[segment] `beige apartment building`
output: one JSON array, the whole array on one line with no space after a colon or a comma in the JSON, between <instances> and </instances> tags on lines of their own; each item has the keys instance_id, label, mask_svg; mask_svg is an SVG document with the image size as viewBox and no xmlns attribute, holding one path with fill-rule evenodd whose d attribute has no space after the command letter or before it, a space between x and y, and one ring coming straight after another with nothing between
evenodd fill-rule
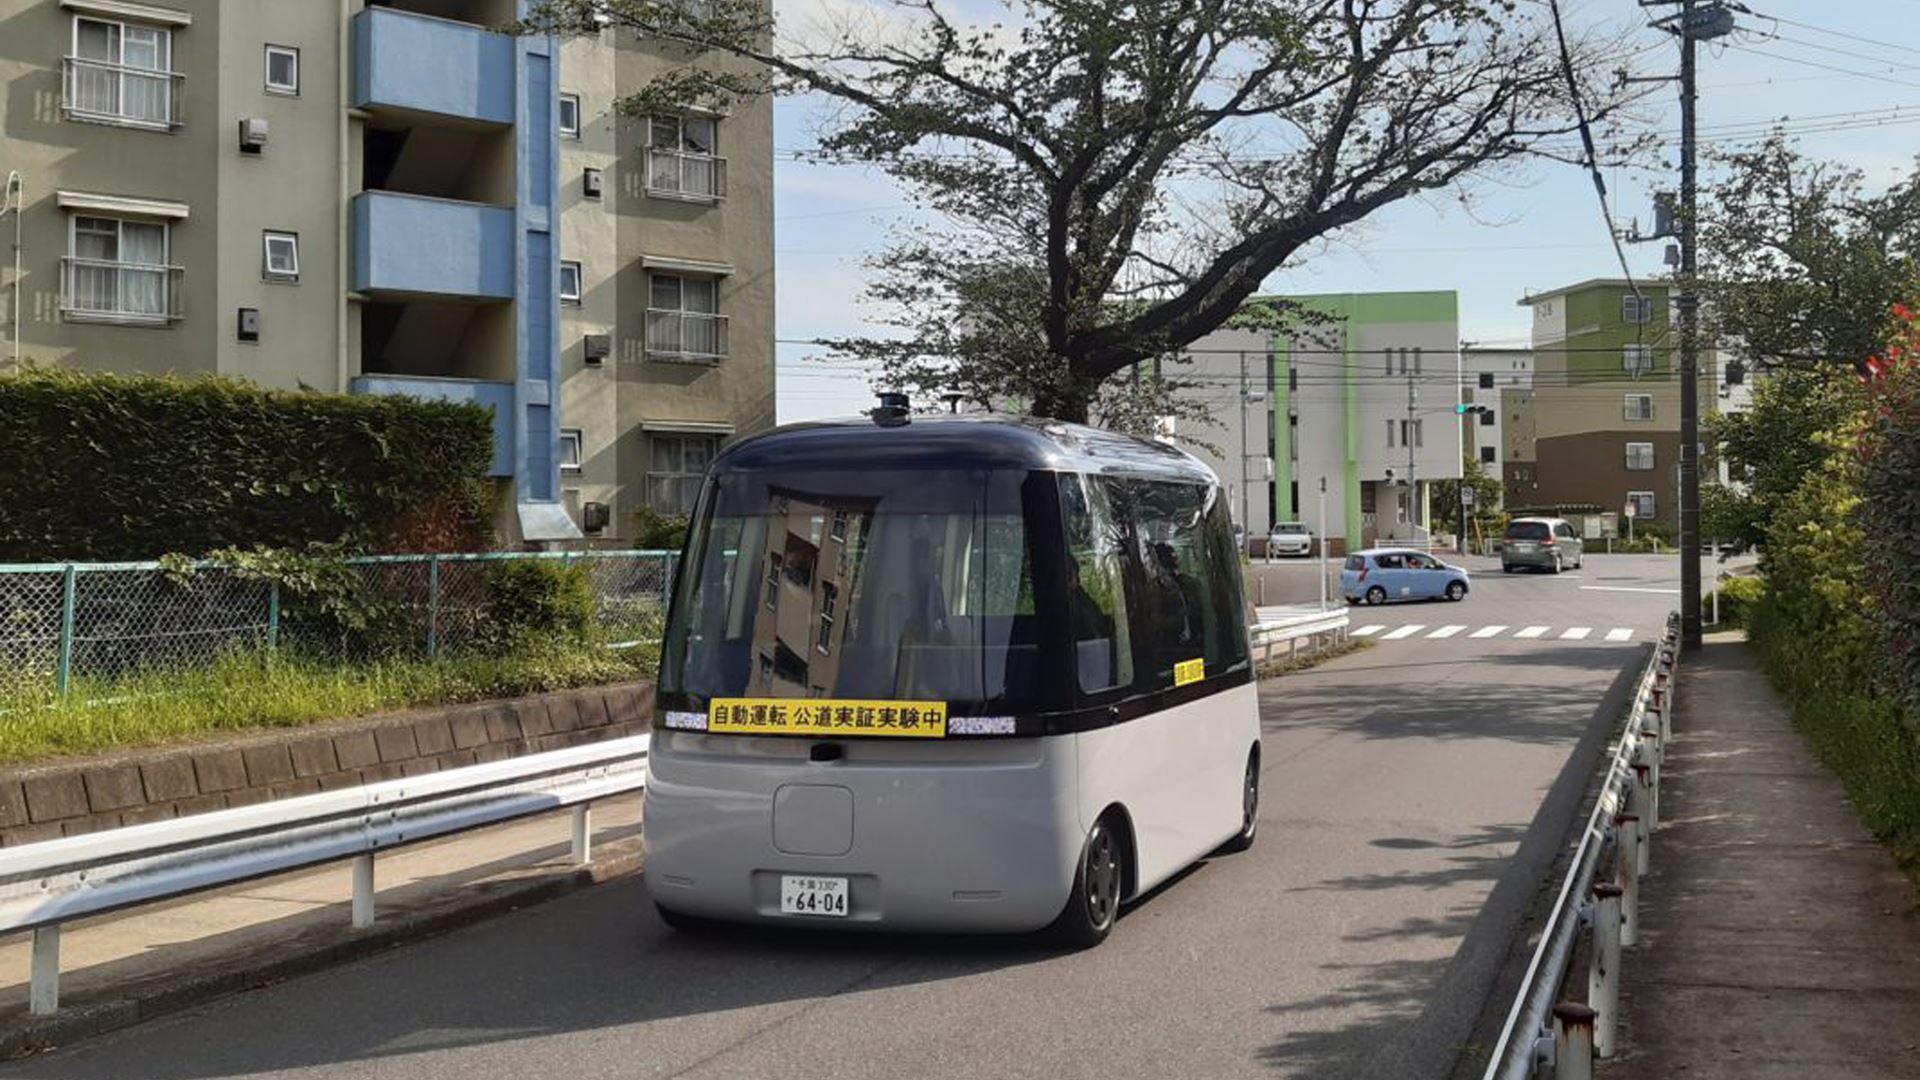
<instances>
[{"instance_id":1,"label":"beige apartment building","mask_svg":"<svg viewBox=\"0 0 1920 1080\"><path fill-rule=\"evenodd\" d=\"M759 100L722 115L624 116L614 103L681 58L669 46L610 29L585 40L499 34L523 0L0 0L0 245L0 359L133 372L217 373L281 387L475 401L493 408L501 532L507 542L621 541L637 508L684 512L708 460L727 439L772 425L774 415L771 103Z\"/></svg>"}]
</instances>

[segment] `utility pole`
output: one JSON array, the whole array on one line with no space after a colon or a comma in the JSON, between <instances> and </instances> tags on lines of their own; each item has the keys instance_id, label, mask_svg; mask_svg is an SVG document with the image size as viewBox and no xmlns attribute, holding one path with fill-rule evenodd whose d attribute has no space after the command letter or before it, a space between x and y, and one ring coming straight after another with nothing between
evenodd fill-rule
<instances>
[{"instance_id":1,"label":"utility pole","mask_svg":"<svg viewBox=\"0 0 1920 1080\"><path fill-rule=\"evenodd\" d=\"M1681 646L1688 651L1700 647L1702 634L1699 497L1699 419L1698 382L1699 362L1697 268L1697 43L1733 32L1735 7L1724 0L1641 0L1643 6L1679 6L1678 14L1655 21L1655 27L1680 37L1681 170L1679 224L1681 256L1676 304L1680 326L1680 426L1679 537L1681 572Z\"/></svg>"},{"instance_id":2,"label":"utility pole","mask_svg":"<svg viewBox=\"0 0 1920 1080\"><path fill-rule=\"evenodd\" d=\"M1408 454L1407 485L1407 523L1414 528L1419 528L1416 471L1415 440L1417 429L1417 410L1416 406L1418 394L1414 376L1409 372L1407 379L1408 394L1406 427L1404 440ZM1403 352L1402 364L1406 363Z\"/></svg>"},{"instance_id":3,"label":"utility pole","mask_svg":"<svg viewBox=\"0 0 1920 1080\"><path fill-rule=\"evenodd\" d=\"M1244 530L1243 544L1250 550L1252 534L1249 502L1247 466L1248 457L1247 408L1249 403L1248 360L1246 351L1242 350L1239 355L1240 367L1240 388L1238 406L1238 425L1240 433L1240 446L1238 464L1240 492L1240 521Z\"/></svg>"}]
</instances>

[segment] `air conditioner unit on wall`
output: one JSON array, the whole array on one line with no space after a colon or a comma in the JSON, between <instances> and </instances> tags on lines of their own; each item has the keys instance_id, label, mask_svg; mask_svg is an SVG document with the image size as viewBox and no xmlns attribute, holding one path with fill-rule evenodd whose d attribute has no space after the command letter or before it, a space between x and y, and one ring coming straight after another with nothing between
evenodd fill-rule
<instances>
[{"instance_id":1,"label":"air conditioner unit on wall","mask_svg":"<svg viewBox=\"0 0 1920 1080\"><path fill-rule=\"evenodd\" d=\"M262 152L269 142L270 130L269 122L264 118L243 118L239 123L239 146L243 153L258 154Z\"/></svg>"}]
</instances>

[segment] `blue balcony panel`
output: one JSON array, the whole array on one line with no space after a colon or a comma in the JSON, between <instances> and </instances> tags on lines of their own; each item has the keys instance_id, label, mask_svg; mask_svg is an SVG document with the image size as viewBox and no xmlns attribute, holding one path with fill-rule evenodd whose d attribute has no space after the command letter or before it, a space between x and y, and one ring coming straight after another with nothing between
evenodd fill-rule
<instances>
[{"instance_id":1,"label":"blue balcony panel","mask_svg":"<svg viewBox=\"0 0 1920 1080\"><path fill-rule=\"evenodd\" d=\"M355 197L353 290L364 293L498 300L511 300L515 292L514 212L511 208L370 190Z\"/></svg>"},{"instance_id":2,"label":"blue balcony panel","mask_svg":"<svg viewBox=\"0 0 1920 1080\"><path fill-rule=\"evenodd\" d=\"M492 409L493 458L489 470L491 477L513 476L514 440L512 428L514 392L511 383L453 378L371 374L357 377L350 381L350 392L360 394L392 394L430 401L472 402Z\"/></svg>"},{"instance_id":3,"label":"blue balcony panel","mask_svg":"<svg viewBox=\"0 0 1920 1080\"><path fill-rule=\"evenodd\" d=\"M515 119L515 38L479 26L384 8L368 7L354 17L353 105L367 109L399 109L497 125L511 125Z\"/></svg>"}]
</instances>

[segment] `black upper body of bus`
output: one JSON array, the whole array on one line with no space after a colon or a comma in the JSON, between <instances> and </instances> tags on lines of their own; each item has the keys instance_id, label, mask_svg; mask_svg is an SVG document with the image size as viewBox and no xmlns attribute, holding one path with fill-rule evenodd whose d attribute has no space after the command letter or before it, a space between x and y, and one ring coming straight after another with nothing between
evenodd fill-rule
<instances>
[{"instance_id":1,"label":"black upper body of bus","mask_svg":"<svg viewBox=\"0 0 1920 1080\"><path fill-rule=\"evenodd\" d=\"M671 600L659 680L661 710L703 712L714 698L944 702L950 717L997 717L996 733L1056 734L1116 723L1243 684L1251 678L1239 565L1222 489L1204 463L1171 446L1075 425L995 416L930 416L885 425L866 420L791 425L740 441L716 458L698 501Z\"/></svg>"}]
</instances>

